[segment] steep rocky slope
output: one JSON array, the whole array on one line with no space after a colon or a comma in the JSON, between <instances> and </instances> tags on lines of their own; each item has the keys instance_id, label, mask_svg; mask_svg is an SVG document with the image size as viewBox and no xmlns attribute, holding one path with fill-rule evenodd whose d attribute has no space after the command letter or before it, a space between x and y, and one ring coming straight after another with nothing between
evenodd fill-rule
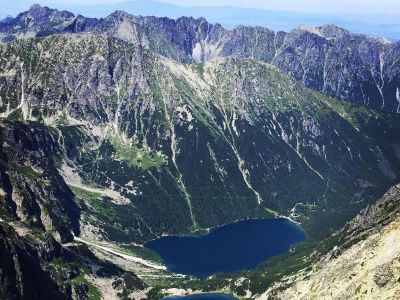
<instances>
[{"instance_id":1,"label":"steep rocky slope","mask_svg":"<svg viewBox=\"0 0 400 300\"><path fill-rule=\"evenodd\" d=\"M114 38L86 36L56 36L44 39L19 40L0 47L1 97L3 163L8 170L3 187L8 200L7 209L16 217L48 230L54 228L62 241L70 239L65 227L76 234L125 242L141 242L162 234L190 232L243 218L285 215L303 223L312 238L324 235L341 225L365 205L373 201L399 178L399 137L396 130L400 121L398 115L386 115L347 105L307 89L271 66L251 60L239 61L230 58L218 59L199 65L184 65L160 56L140 47Z\"/></svg>"},{"instance_id":2,"label":"steep rocky slope","mask_svg":"<svg viewBox=\"0 0 400 300\"><path fill-rule=\"evenodd\" d=\"M0 222L0 253L2 258L0 264L1 275L0 284L0 295L1 299L18 299L31 297L31 299L41 299L45 298L58 299L63 299L62 295L57 286L48 273L42 269L40 262L40 256L49 260L54 256L59 255L60 248L54 248L55 241L50 238L43 248L40 248L40 253L37 253L35 248L31 246L28 242L19 237L17 233L10 227Z\"/></svg>"},{"instance_id":3,"label":"steep rocky slope","mask_svg":"<svg viewBox=\"0 0 400 300\"><path fill-rule=\"evenodd\" d=\"M400 299L400 251L399 247L400 241L400 186L395 186L375 205L366 209L343 229L335 234L341 238L329 253L320 258L314 266L312 271L302 272L295 277L285 278L281 282L274 285L258 299L309 299L313 298L324 299Z\"/></svg>"},{"instance_id":4,"label":"steep rocky slope","mask_svg":"<svg viewBox=\"0 0 400 300\"><path fill-rule=\"evenodd\" d=\"M399 42L393 43L381 38L373 38L352 33L332 25L317 27L301 26L289 33L281 32L275 33L265 28L240 26L232 30L225 29L219 25L210 24L204 19L196 19L184 17L174 20L163 18L134 16L118 11L103 19L92 19L35 5L28 11L20 14L14 19L0 23L0 35L3 41L11 41L17 38L25 38L55 34L87 33L106 34L153 50L162 55L181 62L204 62L215 57L233 57L237 59L251 58L265 62L271 63L307 86L323 93L373 108L398 113L400 108L399 63Z\"/></svg>"},{"instance_id":5,"label":"steep rocky slope","mask_svg":"<svg viewBox=\"0 0 400 300\"><path fill-rule=\"evenodd\" d=\"M98 259L93 254L85 245L71 244L68 249L62 246L50 235L19 222L1 218L0 223L0 253L2 258L0 262L0 299L30 299L34 300L49 299L102 299L120 299L128 296L134 298L138 295L145 293L146 285L131 272L126 271L114 265Z\"/></svg>"}]
</instances>

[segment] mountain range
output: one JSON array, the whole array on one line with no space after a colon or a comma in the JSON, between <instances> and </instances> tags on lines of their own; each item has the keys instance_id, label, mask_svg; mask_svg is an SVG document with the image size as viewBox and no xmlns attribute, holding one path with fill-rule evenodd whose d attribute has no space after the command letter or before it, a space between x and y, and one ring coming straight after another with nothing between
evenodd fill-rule
<instances>
[{"instance_id":1,"label":"mountain range","mask_svg":"<svg viewBox=\"0 0 400 300\"><path fill-rule=\"evenodd\" d=\"M266 28L241 26L231 29L189 17L175 19L133 16L119 10L106 18L96 19L34 5L30 10L0 23L0 186L0 253L7 258L0 266L5 275L1 279L0 294L3 298L44 299L77 299L161 297L165 287L229 290L251 299L281 293L283 272L278 279L263 266L240 277L222 275L203 281L168 273L153 253L140 246L147 241L164 235L202 234L212 227L248 218L286 217L301 224L309 236L311 245L283 259L265 263L293 271L302 257L308 269L339 249L344 251L377 230L378 226L388 226L398 218L398 188L384 193L398 183L400 174L400 138L399 43L352 33L334 25L315 27L302 26L290 32L275 32ZM359 225L359 210L370 206L362 217L369 226ZM148 276L170 279L152 281ZM241 282L232 287L233 277ZM294 295L302 289L287 290Z\"/></svg>"},{"instance_id":2,"label":"mountain range","mask_svg":"<svg viewBox=\"0 0 400 300\"><path fill-rule=\"evenodd\" d=\"M51 0L40 0L38 3L79 14L89 17L101 18L110 14L116 10L124 11L135 15L165 17L176 19L182 16L198 18L203 17L212 23L220 23L225 27L231 29L239 25L266 27L276 31L290 31L300 24L311 24L315 26L321 26L328 23L338 25L356 33L360 33L380 37L385 37L393 41L399 40L400 36L398 16L395 9L383 14L381 9L376 11L371 9L367 11L365 7L357 12L340 13L327 10L323 12L304 12L292 11L287 8L283 10L270 9L238 7L233 3L229 6L218 3L212 6L202 5L190 6L190 4L174 4L162 1L146 0L115 1L108 3L103 1L94 3L89 1L79 3L75 2L62 2ZM22 0L16 0L10 3L6 2L0 7L0 19L10 15L15 16L19 12L27 10L34 2Z\"/></svg>"},{"instance_id":3,"label":"mountain range","mask_svg":"<svg viewBox=\"0 0 400 300\"><path fill-rule=\"evenodd\" d=\"M399 51L399 42L392 43L383 39L354 34L333 25L318 27L301 26L289 33L283 32L274 32L265 28L240 26L230 31L217 24L209 24L206 20L183 17L176 20L165 18L132 16L119 10L104 19L87 18L64 11L59 11L35 5L30 10L2 24L0 31L2 40L6 42L25 37L43 37L55 34L104 34L132 43L137 43L169 58L185 63L195 62L200 63L215 57L229 56L238 59L250 58L274 65L295 79L303 82L306 86L338 98L347 99L354 103L393 112L399 112L400 102L398 63Z\"/></svg>"}]
</instances>

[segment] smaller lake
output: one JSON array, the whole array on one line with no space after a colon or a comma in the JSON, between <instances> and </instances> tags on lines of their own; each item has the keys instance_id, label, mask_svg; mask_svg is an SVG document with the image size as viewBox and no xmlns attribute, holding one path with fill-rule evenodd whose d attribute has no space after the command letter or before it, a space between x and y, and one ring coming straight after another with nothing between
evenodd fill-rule
<instances>
[{"instance_id":1,"label":"smaller lake","mask_svg":"<svg viewBox=\"0 0 400 300\"><path fill-rule=\"evenodd\" d=\"M154 240L145 244L146 247L158 253L166 265L169 271L182 274L195 276L199 278L204 278L217 273L226 272L233 272L252 269L269 258L273 256L288 252L292 245L305 240L306 236L304 232L300 227L286 219L267 219L265 220L249 220L241 221L219 227L211 230L208 234L197 237L190 236L186 237L169 236Z\"/></svg>"},{"instance_id":2,"label":"smaller lake","mask_svg":"<svg viewBox=\"0 0 400 300\"><path fill-rule=\"evenodd\" d=\"M174 296L164 297L163 300L236 300L236 298L223 294L196 294L198 295L179 296Z\"/></svg>"}]
</instances>

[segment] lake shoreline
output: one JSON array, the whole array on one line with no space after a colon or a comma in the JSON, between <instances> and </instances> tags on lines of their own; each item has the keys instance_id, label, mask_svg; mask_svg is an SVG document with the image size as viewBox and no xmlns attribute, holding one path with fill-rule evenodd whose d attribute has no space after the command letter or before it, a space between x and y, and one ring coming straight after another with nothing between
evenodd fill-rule
<instances>
[{"instance_id":1,"label":"lake shoreline","mask_svg":"<svg viewBox=\"0 0 400 300\"><path fill-rule=\"evenodd\" d=\"M239 299L232 295L222 292L209 292L193 291L191 292L180 290L170 294L168 296L164 296L161 300L165 300L184 299L192 299L190 298L197 299L203 299L205 300L205 297L211 296L212 297L218 297L224 300L228 300L229 299L234 300ZM185 292L184 294L182 293Z\"/></svg>"},{"instance_id":2,"label":"lake shoreline","mask_svg":"<svg viewBox=\"0 0 400 300\"><path fill-rule=\"evenodd\" d=\"M290 217L282 215L276 215L275 217L271 218L256 218L252 217L239 219L228 223L225 223L211 227L203 228L191 233L175 234L164 233L159 236L156 237L147 241L140 245L140 246L145 247L146 244L164 237L169 237L173 236L180 237L200 237L209 234L211 230L222 228L222 227L231 225L239 222L246 221L255 221L270 220L285 219L301 228L308 238L307 232L305 230L301 225L303 225L299 222L297 222L290 218ZM201 231L205 231L202 234ZM195 233L198 232L198 234Z\"/></svg>"},{"instance_id":3,"label":"lake shoreline","mask_svg":"<svg viewBox=\"0 0 400 300\"><path fill-rule=\"evenodd\" d=\"M158 254L166 265L169 272L192 276L201 279L220 273L231 273L250 270L267 260L271 257L289 252L292 246L307 239L305 231L299 226L286 218L275 218L271 219L248 219L238 221L214 228L209 230L207 234L195 236L166 236L146 243L145 247Z\"/></svg>"}]
</instances>

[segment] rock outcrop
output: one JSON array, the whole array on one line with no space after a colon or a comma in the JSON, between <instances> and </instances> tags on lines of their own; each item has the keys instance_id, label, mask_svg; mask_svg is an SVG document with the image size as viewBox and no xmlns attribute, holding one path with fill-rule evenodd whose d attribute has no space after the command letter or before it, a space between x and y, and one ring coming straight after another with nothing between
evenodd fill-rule
<instances>
[{"instance_id":1,"label":"rock outcrop","mask_svg":"<svg viewBox=\"0 0 400 300\"><path fill-rule=\"evenodd\" d=\"M49 261L60 255L60 246L50 237L46 244L39 251L30 243L15 232L13 228L0 221L0 253L1 257L0 264L0 299L65 299L64 295L61 293L57 284L47 271L41 266L41 261L45 260Z\"/></svg>"}]
</instances>

